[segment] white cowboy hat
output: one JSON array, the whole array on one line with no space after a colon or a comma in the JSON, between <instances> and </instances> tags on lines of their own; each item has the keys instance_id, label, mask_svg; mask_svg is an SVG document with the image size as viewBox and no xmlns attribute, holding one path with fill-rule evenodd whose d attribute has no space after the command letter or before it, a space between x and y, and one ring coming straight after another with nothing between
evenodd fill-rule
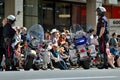
<instances>
[{"instance_id":1,"label":"white cowboy hat","mask_svg":"<svg viewBox=\"0 0 120 80\"><path fill-rule=\"evenodd\" d=\"M59 31L56 29L52 29L51 34L57 32Z\"/></svg>"}]
</instances>

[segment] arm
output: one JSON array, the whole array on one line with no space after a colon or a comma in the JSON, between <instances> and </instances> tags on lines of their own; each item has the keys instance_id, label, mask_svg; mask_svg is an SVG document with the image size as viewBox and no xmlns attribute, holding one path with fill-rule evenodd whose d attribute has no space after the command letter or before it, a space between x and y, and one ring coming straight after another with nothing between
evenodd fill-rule
<instances>
[{"instance_id":1,"label":"arm","mask_svg":"<svg viewBox=\"0 0 120 80\"><path fill-rule=\"evenodd\" d=\"M101 28L100 32L99 37L102 37L103 33L104 35L105 29L105 20L102 20L101 23Z\"/></svg>"},{"instance_id":2,"label":"arm","mask_svg":"<svg viewBox=\"0 0 120 80\"><path fill-rule=\"evenodd\" d=\"M100 31L100 33L99 37L103 37L101 36L103 35L105 31L105 27L102 27Z\"/></svg>"}]
</instances>

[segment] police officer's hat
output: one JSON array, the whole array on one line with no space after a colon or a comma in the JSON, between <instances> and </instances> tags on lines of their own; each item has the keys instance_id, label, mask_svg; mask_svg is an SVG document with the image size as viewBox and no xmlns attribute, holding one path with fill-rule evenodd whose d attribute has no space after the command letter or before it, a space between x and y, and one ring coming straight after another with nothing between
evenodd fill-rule
<instances>
[{"instance_id":1,"label":"police officer's hat","mask_svg":"<svg viewBox=\"0 0 120 80\"><path fill-rule=\"evenodd\" d=\"M8 21L12 24L16 21L16 17L13 15L8 15L7 17Z\"/></svg>"},{"instance_id":2,"label":"police officer's hat","mask_svg":"<svg viewBox=\"0 0 120 80\"><path fill-rule=\"evenodd\" d=\"M106 11L106 9L104 7L100 6L96 9L96 10L99 16L104 15L105 15Z\"/></svg>"},{"instance_id":3,"label":"police officer's hat","mask_svg":"<svg viewBox=\"0 0 120 80\"><path fill-rule=\"evenodd\" d=\"M15 21L16 19L17 18L13 15L9 15L8 17L7 15L7 19L12 20L10 21Z\"/></svg>"}]
</instances>

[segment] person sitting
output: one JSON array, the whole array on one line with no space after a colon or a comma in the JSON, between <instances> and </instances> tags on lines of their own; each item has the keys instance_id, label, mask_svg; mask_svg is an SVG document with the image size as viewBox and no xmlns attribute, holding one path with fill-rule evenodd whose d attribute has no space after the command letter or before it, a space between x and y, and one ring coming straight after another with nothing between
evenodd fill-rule
<instances>
[{"instance_id":1,"label":"person sitting","mask_svg":"<svg viewBox=\"0 0 120 80\"><path fill-rule=\"evenodd\" d=\"M120 67L120 58L118 48L116 44L115 43L114 47L112 47L111 46L110 51L112 54L112 55L116 56L115 57L114 61L115 59L115 65L118 67Z\"/></svg>"},{"instance_id":2,"label":"person sitting","mask_svg":"<svg viewBox=\"0 0 120 80\"><path fill-rule=\"evenodd\" d=\"M112 34L112 39L111 37L109 41L110 47L115 47L113 46L118 44L117 37L117 33L115 32L113 33Z\"/></svg>"},{"instance_id":3,"label":"person sitting","mask_svg":"<svg viewBox=\"0 0 120 80\"><path fill-rule=\"evenodd\" d=\"M20 42L18 42L15 46L14 54L15 52L14 56L14 59L16 63L16 66L18 62L18 66L21 70L22 67L21 60L22 57L21 56L21 49L22 45L21 47Z\"/></svg>"},{"instance_id":4,"label":"person sitting","mask_svg":"<svg viewBox=\"0 0 120 80\"><path fill-rule=\"evenodd\" d=\"M109 42L106 47L106 51L108 59L108 62L112 69L113 68L114 69L115 68L114 61L114 54L113 56L111 52L110 54Z\"/></svg>"},{"instance_id":5,"label":"person sitting","mask_svg":"<svg viewBox=\"0 0 120 80\"><path fill-rule=\"evenodd\" d=\"M64 47L60 47L58 50L60 56L66 63L68 61L70 56L66 54L63 53L65 52Z\"/></svg>"},{"instance_id":6,"label":"person sitting","mask_svg":"<svg viewBox=\"0 0 120 80\"><path fill-rule=\"evenodd\" d=\"M51 52L53 56L52 60L54 68L55 67L57 67L62 70L67 70L68 68L65 62L60 56L57 49L57 46L53 44L52 49L49 51Z\"/></svg>"}]
</instances>

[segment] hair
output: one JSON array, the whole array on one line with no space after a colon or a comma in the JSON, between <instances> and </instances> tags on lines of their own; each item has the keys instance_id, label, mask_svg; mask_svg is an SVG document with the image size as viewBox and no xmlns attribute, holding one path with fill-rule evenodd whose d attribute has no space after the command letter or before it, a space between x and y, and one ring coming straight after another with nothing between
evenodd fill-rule
<instances>
[{"instance_id":1,"label":"hair","mask_svg":"<svg viewBox=\"0 0 120 80\"><path fill-rule=\"evenodd\" d=\"M112 36L116 35L115 31L113 34L112 32Z\"/></svg>"},{"instance_id":2,"label":"hair","mask_svg":"<svg viewBox=\"0 0 120 80\"><path fill-rule=\"evenodd\" d=\"M92 35L95 37L97 37L97 35L95 34Z\"/></svg>"},{"instance_id":3,"label":"hair","mask_svg":"<svg viewBox=\"0 0 120 80\"><path fill-rule=\"evenodd\" d=\"M19 45L21 45L21 42L18 42L15 46L15 47L13 48L18 49Z\"/></svg>"},{"instance_id":4,"label":"hair","mask_svg":"<svg viewBox=\"0 0 120 80\"><path fill-rule=\"evenodd\" d=\"M90 29L89 32L90 33L94 32L94 29Z\"/></svg>"},{"instance_id":5,"label":"hair","mask_svg":"<svg viewBox=\"0 0 120 80\"><path fill-rule=\"evenodd\" d=\"M12 20L8 19L6 20L11 24L12 24L17 20Z\"/></svg>"}]
</instances>

